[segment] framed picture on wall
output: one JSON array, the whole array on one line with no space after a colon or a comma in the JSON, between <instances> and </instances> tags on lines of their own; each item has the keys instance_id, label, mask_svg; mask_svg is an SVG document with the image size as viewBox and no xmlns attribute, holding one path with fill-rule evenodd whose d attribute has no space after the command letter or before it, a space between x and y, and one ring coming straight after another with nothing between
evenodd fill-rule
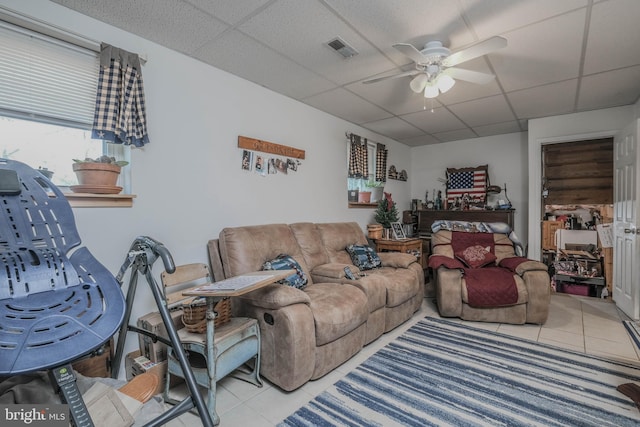
<instances>
[{"instance_id":1,"label":"framed picture on wall","mask_svg":"<svg viewBox=\"0 0 640 427\"><path fill-rule=\"evenodd\" d=\"M401 223L397 222L392 222L391 225L392 230L394 239L405 239L406 237Z\"/></svg>"}]
</instances>

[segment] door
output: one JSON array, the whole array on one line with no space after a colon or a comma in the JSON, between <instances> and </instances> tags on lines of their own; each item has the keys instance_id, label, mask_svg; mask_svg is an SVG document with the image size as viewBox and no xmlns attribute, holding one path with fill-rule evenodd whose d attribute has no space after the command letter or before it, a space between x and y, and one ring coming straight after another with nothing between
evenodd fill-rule
<instances>
[{"instance_id":1,"label":"door","mask_svg":"<svg viewBox=\"0 0 640 427\"><path fill-rule=\"evenodd\" d=\"M637 167L639 163L638 158L640 154L637 144L640 120L636 119L615 137L614 142L614 227L613 298L619 308L632 319L636 320L640 319L640 302L639 263L637 262L639 233L638 224L638 210L640 198L640 187L637 182L638 176Z\"/></svg>"}]
</instances>

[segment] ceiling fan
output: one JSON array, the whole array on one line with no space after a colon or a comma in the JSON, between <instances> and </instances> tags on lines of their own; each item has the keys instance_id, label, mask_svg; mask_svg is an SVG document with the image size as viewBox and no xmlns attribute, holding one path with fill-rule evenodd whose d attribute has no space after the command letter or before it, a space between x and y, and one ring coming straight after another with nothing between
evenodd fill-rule
<instances>
[{"instance_id":1,"label":"ceiling fan","mask_svg":"<svg viewBox=\"0 0 640 427\"><path fill-rule=\"evenodd\" d=\"M410 83L410 88L415 92L420 94L423 90L425 98L435 98L441 93L445 93L454 86L456 79L478 84L485 84L494 79L495 75L454 67L457 65L507 46L507 41L504 37L495 36L453 53L439 41L435 40L427 42L422 50L419 50L411 44L403 43L394 44L393 47L415 62L415 70L404 72L399 74L371 79L362 82L366 84L407 76L415 76Z\"/></svg>"}]
</instances>

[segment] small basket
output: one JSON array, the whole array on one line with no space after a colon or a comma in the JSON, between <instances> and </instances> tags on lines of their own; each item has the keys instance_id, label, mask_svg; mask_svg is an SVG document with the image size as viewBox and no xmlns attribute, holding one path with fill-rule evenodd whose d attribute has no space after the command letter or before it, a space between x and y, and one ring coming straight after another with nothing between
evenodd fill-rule
<instances>
[{"instance_id":1,"label":"small basket","mask_svg":"<svg viewBox=\"0 0 640 427\"><path fill-rule=\"evenodd\" d=\"M207 321L206 316L207 305L205 299L196 299L189 303L183 304L182 309L183 310L182 319L183 323L188 331L194 333L204 333L206 330L206 325ZM229 322L231 317L231 309L230 298L224 298L216 303L214 307L215 314L214 325L216 328Z\"/></svg>"},{"instance_id":2,"label":"small basket","mask_svg":"<svg viewBox=\"0 0 640 427\"><path fill-rule=\"evenodd\" d=\"M371 239L380 239L382 238L383 226L379 224L370 224L367 226L368 232L368 237Z\"/></svg>"}]
</instances>

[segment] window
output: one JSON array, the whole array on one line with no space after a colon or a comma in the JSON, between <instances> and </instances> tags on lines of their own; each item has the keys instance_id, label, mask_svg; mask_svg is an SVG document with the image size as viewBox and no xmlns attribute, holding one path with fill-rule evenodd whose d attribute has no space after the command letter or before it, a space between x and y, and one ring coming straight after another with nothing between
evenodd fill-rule
<instances>
[{"instance_id":1,"label":"window","mask_svg":"<svg viewBox=\"0 0 640 427\"><path fill-rule=\"evenodd\" d=\"M0 11L0 113L0 156L23 162L35 168L45 168L53 173L52 180L57 186L70 186L78 183L72 169L73 159L95 158L103 154L127 160L129 152L123 146L103 143L99 140L91 139L91 134L99 67L98 45L91 49L61 40L70 36L38 22ZM125 191L129 193L128 168L124 168L120 178Z\"/></svg>"},{"instance_id":2,"label":"window","mask_svg":"<svg viewBox=\"0 0 640 427\"><path fill-rule=\"evenodd\" d=\"M365 178L348 178L348 189L364 190L367 182L374 182L374 175L376 164L376 144L368 141L367 144L367 164L368 176ZM350 154L348 149L347 157Z\"/></svg>"},{"instance_id":3,"label":"window","mask_svg":"<svg viewBox=\"0 0 640 427\"><path fill-rule=\"evenodd\" d=\"M357 135L347 134L350 141L347 146L347 167L348 171L347 186L347 190L349 207L375 207L382 198L386 179L386 166L387 150L383 144L375 143L368 140Z\"/></svg>"}]
</instances>

